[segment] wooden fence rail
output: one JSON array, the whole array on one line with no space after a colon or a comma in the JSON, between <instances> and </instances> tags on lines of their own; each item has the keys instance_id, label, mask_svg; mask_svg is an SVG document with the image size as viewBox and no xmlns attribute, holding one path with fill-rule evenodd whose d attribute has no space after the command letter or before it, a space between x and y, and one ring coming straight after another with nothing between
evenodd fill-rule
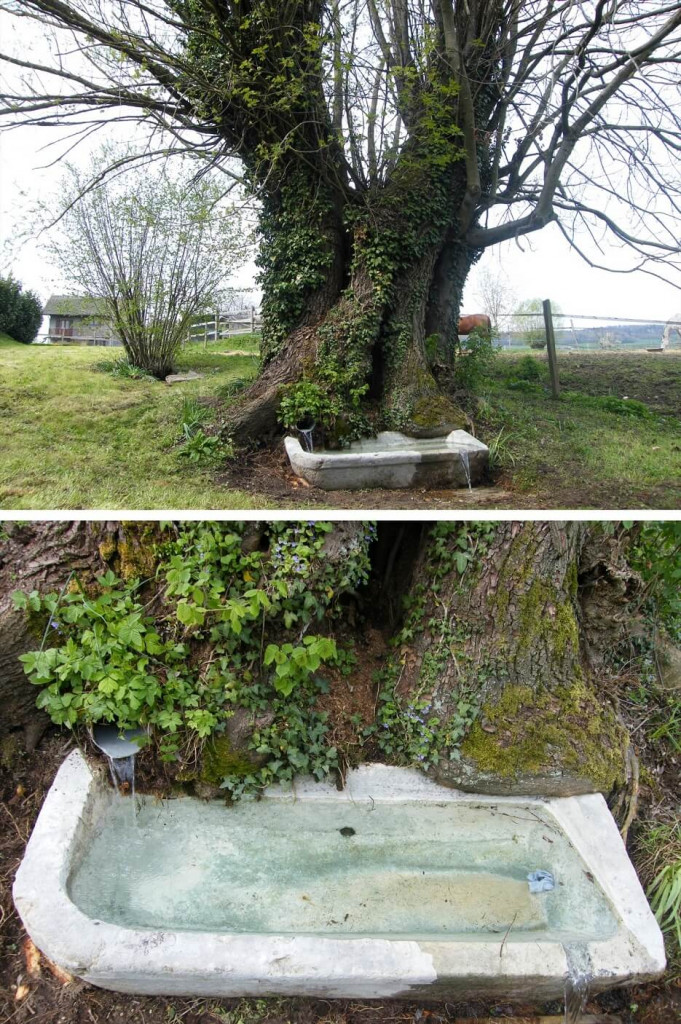
<instances>
[{"instance_id":1,"label":"wooden fence rail","mask_svg":"<svg viewBox=\"0 0 681 1024\"><path fill-rule=\"evenodd\" d=\"M203 341L205 346L210 341L214 341L240 334L255 334L261 330L262 322L260 314L253 307L249 310L230 313L223 313L217 312L211 317L194 324L188 336L186 341Z\"/></svg>"}]
</instances>

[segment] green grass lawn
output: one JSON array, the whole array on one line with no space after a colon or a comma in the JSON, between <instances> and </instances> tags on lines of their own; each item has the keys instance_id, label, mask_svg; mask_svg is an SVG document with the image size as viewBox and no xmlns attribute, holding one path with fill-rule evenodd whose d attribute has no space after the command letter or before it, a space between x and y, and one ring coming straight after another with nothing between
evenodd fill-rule
<instances>
[{"instance_id":1,"label":"green grass lawn","mask_svg":"<svg viewBox=\"0 0 681 1024\"><path fill-rule=\"evenodd\" d=\"M472 492L375 491L330 493L290 489L282 473L273 490L258 473L242 479L245 491L225 484L221 465L204 468L178 455L184 398L226 399L231 381L253 377L258 364L254 357L223 355L232 350L256 351L257 340L250 335L187 347L178 359L178 369L193 369L205 375L200 379L171 386L152 380L121 379L97 370L97 364L123 356L120 348L25 346L0 336L0 409L5 429L0 456L0 509L225 509L329 507L352 508L497 508L668 509L681 507L681 354L583 353L559 356L562 396L558 402L550 397L545 357L501 353L495 360L487 379L478 385L478 407L474 414L478 436L492 447L495 486Z\"/></svg>"},{"instance_id":2,"label":"green grass lawn","mask_svg":"<svg viewBox=\"0 0 681 1024\"><path fill-rule=\"evenodd\" d=\"M232 380L253 376L258 360L251 357L227 357L218 353L232 349L256 350L258 341L251 336L232 338L204 348L201 343L187 348L178 359L178 369L190 368L206 375L201 379L170 386L158 381L117 379L95 369L96 364L122 356L122 348L22 345L0 334L0 409L4 425L0 462L0 507L7 509L229 509L270 507L266 501L240 491L225 489L216 482L214 470L202 469L179 457L176 443L180 434L182 405L185 396L214 396Z\"/></svg>"},{"instance_id":3,"label":"green grass lawn","mask_svg":"<svg viewBox=\"0 0 681 1024\"><path fill-rule=\"evenodd\" d=\"M528 374L528 356L500 354L481 392L479 435L495 449L502 479L519 493L537 493L537 507L595 508L678 508L681 504L681 353L651 354L593 353L559 355L560 399L550 397L546 356L530 357L538 375Z\"/></svg>"}]
</instances>

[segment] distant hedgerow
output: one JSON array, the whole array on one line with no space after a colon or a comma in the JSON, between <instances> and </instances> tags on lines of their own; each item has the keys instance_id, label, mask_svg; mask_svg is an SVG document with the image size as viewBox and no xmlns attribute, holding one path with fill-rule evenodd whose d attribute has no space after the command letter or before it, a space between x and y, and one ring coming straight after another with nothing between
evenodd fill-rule
<instances>
[{"instance_id":1,"label":"distant hedgerow","mask_svg":"<svg viewBox=\"0 0 681 1024\"><path fill-rule=\"evenodd\" d=\"M17 341L25 343L31 343L37 335L42 321L42 303L36 294L30 291L24 291L21 283L10 277L0 277L0 331Z\"/></svg>"}]
</instances>

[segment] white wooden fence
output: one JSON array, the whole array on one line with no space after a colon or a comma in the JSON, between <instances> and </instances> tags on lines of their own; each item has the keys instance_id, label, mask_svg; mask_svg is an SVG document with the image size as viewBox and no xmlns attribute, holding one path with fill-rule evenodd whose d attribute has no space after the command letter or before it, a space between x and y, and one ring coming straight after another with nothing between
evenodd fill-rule
<instances>
[{"instance_id":1,"label":"white wooden fence","mask_svg":"<svg viewBox=\"0 0 681 1024\"><path fill-rule=\"evenodd\" d=\"M186 340L196 342L203 341L205 345L210 341L214 341L240 334L254 334L260 332L262 324L260 313L253 308L236 312L217 312L211 317L196 323L192 328Z\"/></svg>"}]
</instances>

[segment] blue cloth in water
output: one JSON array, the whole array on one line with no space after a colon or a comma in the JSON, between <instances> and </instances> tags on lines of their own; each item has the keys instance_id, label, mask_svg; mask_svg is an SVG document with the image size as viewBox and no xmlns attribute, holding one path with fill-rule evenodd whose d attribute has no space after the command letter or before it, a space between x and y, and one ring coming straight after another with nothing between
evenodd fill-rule
<instances>
[{"instance_id":1,"label":"blue cloth in water","mask_svg":"<svg viewBox=\"0 0 681 1024\"><path fill-rule=\"evenodd\" d=\"M529 883L529 892L534 893L552 891L555 886L555 881L553 875L546 870L538 869L528 874L527 879Z\"/></svg>"}]
</instances>

